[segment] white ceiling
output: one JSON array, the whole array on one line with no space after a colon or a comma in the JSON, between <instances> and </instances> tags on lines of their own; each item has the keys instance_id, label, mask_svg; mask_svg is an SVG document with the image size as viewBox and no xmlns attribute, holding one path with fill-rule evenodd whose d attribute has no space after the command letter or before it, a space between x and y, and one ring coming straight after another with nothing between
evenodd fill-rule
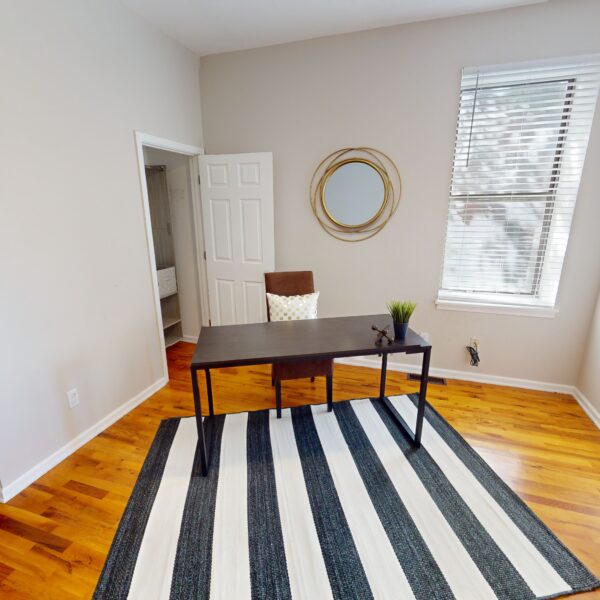
<instances>
[{"instance_id":1,"label":"white ceiling","mask_svg":"<svg viewBox=\"0 0 600 600\"><path fill-rule=\"evenodd\" d=\"M127 6L154 25L200 55L246 49L404 23L499 9L542 2L547 0L122 0Z\"/></svg>"}]
</instances>

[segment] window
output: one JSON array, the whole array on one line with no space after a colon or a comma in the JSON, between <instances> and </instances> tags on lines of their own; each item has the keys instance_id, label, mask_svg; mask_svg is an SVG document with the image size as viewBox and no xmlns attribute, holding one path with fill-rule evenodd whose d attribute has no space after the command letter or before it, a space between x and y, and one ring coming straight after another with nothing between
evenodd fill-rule
<instances>
[{"instance_id":1,"label":"window","mask_svg":"<svg viewBox=\"0 0 600 600\"><path fill-rule=\"evenodd\" d=\"M600 59L594 58L521 66L467 69L463 71L451 187L442 281L438 299L438 305L521 306L553 309L555 301L598 91Z\"/></svg>"}]
</instances>

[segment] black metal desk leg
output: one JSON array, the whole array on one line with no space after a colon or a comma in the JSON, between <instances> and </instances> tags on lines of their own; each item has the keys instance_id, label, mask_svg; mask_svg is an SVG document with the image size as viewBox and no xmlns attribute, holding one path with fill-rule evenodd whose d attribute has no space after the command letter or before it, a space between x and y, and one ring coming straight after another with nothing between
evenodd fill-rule
<instances>
[{"instance_id":1,"label":"black metal desk leg","mask_svg":"<svg viewBox=\"0 0 600 600\"><path fill-rule=\"evenodd\" d=\"M275 382L276 392L276 414L277 418L281 418L282 405L281 400L281 380L280 382L279 380Z\"/></svg>"},{"instance_id":2,"label":"black metal desk leg","mask_svg":"<svg viewBox=\"0 0 600 600\"><path fill-rule=\"evenodd\" d=\"M208 400L209 414L211 417L214 416L213 399L211 379L210 371L209 369L205 369L207 392Z\"/></svg>"},{"instance_id":3,"label":"black metal desk leg","mask_svg":"<svg viewBox=\"0 0 600 600\"><path fill-rule=\"evenodd\" d=\"M330 413L333 409L333 396L332 379L332 375L331 375L326 376L327 399L327 409Z\"/></svg>"},{"instance_id":4,"label":"black metal desk leg","mask_svg":"<svg viewBox=\"0 0 600 600\"><path fill-rule=\"evenodd\" d=\"M200 453L201 469L202 475L205 476L208 474L208 464L205 439L202 415L199 389L197 377L197 370L192 367L191 372L193 392L195 413L198 436L198 449Z\"/></svg>"},{"instance_id":5,"label":"black metal desk leg","mask_svg":"<svg viewBox=\"0 0 600 600\"><path fill-rule=\"evenodd\" d=\"M424 352L423 357L420 388L417 414L417 418L414 442L417 447L421 447L421 438L423 426L423 421L425 409L426 397L428 381L431 347L427 347Z\"/></svg>"},{"instance_id":6,"label":"black metal desk leg","mask_svg":"<svg viewBox=\"0 0 600 600\"><path fill-rule=\"evenodd\" d=\"M386 379L387 363L387 359L388 357L387 353L383 353L382 356L381 374L380 385L380 399L383 399L385 396Z\"/></svg>"}]
</instances>

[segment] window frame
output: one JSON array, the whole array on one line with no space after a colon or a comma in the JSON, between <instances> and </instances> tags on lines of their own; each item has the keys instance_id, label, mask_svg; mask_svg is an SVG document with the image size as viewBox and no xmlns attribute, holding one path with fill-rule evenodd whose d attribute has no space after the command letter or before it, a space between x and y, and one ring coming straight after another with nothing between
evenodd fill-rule
<instances>
[{"instance_id":1,"label":"window frame","mask_svg":"<svg viewBox=\"0 0 600 600\"><path fill-rule=\"evenodd\" d=\"M556 203L556 199L561 177L561 168L571 120L578 76L565 75L555 78L543 77L521 81L491 83L481 87L478 80L475 86L461 87L459 98L459 107L465 93L474 92L473 105L473 116L477 109L477 93L483 89L499 89L555 83L564 83L566 87L564 100L548 184L548 189L537 192L526 192L516 189L507 192L453 193L454 171L456 167L456 155L458 144L459 128L455 140L453 160L453 171L449 197L446 238L436 304L438 308L448 310L466 310L478 312L546 317L553 318L558 312L555 295L554 306L543 305L540 290L544 274L544 264L547 258L548 247ZM537 250L532 249L531 257L535 257L531 288L530 292L491 292L487 290L451 290L443 287L447 256L447 241L451 204L453 200L486 199L492 200L502 198L519 201L534 198L546 198ZM471 116L471 129L474 124ZM461 117L459 108L459 126ZM525 66L522 73L527 73Z\"/></svg>"}]
</instances>

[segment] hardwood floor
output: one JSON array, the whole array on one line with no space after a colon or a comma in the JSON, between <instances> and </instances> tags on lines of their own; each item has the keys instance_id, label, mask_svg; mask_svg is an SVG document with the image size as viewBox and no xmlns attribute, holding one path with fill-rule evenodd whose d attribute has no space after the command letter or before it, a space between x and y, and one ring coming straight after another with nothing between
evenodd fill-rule
<instances>
[{"instance_id":1,"label":"hardwood floor","mask_svg":"<svg viewBox=\"0 0 600 600\"><path fill-rule=\"evenodd\" d=\"M171 383L9 502L0 506L0 599L90 599L117 526L160 419L193 414L189 367L193 346L181 342L168 350ZM430 385L428 399L572 551L595 573L600 576L600 433L571 396L449 380L448 386ZM234 412L275 406L268 366L221 370L212 376L217 412ZM338 400L374 395L378 389L378 370L337 364L334 380L334 397ZM284 405L325 401L325 380L285 382L283 395ZM418 383L408 381L403 373L388 372L388 394L418 391ZM578 595L577 599L600 599L600 591Z\"/></svg>"}]
</instances>

